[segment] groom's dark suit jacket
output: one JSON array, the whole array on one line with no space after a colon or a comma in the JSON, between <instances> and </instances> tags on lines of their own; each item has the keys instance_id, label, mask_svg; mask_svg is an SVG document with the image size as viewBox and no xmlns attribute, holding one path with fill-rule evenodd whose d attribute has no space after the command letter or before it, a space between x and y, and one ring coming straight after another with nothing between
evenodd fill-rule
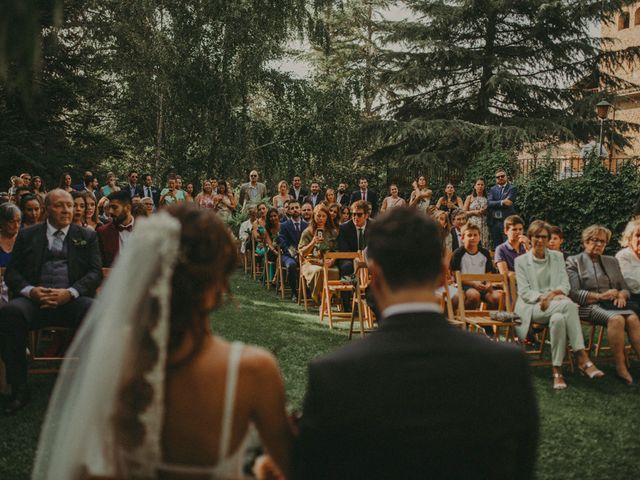
<instances>
[{"instance_id":1,"label":"groom's dark suit jacket","mask_svg":"<svg viewBox=\"0 0 640 480\"><path fill-rule=\"evenodd\" d=\"M69 228L65 241L68 249L68 260L69 286L75 288L81 296L93 297L102 279L102 265L96 232L73 224ZM5 275L5 281L12 295L17 297L23 288L30 285L39 286L40 278L44 255L48 245L46 234L47 226L46 222L20 230Z\"/></svg>"},{"instance_id":2,"label":"groom's dark suit jacket","mask_svg":"<svg viewBox=\"0 0 640 480\"><path fill-rule=\"evenodd\" d=\"M353 341L335 352L314 360L310 365L308 384L296 455L296 473L300 479L527 479L533 476L538 429L537 408L525 355L516 347L498 343L451 327L441 314L423 312L397 315L382 320L380 329L361 340Z\"/></svg>"}]
</instances>

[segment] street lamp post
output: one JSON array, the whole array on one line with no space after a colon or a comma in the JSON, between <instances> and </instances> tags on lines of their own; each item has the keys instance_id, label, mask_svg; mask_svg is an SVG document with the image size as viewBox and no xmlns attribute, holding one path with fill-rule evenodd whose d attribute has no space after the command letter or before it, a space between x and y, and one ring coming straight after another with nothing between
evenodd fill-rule
<instances>
[{"instance_id":1,"label":"street lamp post","mask_svg":"<svg viewBox=\"0 0 640 480\"><path fill-rule=\"evenodd\" d=\"M603 137L603 129L604 121L608 116L609 111L612 106L609 102L603 100L596 104L596 111L597 115L600 119L600 123L601 123L600 127L599 146L599 157L602 158L602 151L603 145L602 147Z\"/></svg>"}]
</instances>

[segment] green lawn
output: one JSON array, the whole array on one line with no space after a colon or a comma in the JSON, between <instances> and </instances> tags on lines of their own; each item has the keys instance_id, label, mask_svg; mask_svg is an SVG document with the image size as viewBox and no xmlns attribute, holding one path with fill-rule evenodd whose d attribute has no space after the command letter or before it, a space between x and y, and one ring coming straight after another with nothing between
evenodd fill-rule
<instances>
[{"instance_id":1,"label":"green lawn","mask_svg":"<svg viewBox=\"0 0 640 480\"><path fill-rule=\"evenodd\" d=\"M562 478L567 479L627 479L638 478L640 470L640 391L630 391L614 379L612 366L600 364L608 377L598 381L591 381L568 373L569 390L555 393L551 388L550 368L537 367L533 370L542 424L537 471L540 479ZM315 356L330 351L347 341L345 330L329 331L327 324L319 325L316 312L305 314L302 308L287 301L280 301L272 291L268 292L243 275L237 274L233 283L234 302L213 315L212 322L215 331L227 338L261 345L277 355L286 383L290 408L300 408L304 394L307 362ZM24 479L28 478L47 401L54 380L53 376L36 376L30 379L35 399L18 417L0 419L0 479ZM635 374L640 377L640 367L635 363ZM509 408L509 399L504 399L505 408Z\"/></svg>"}]
</instances>

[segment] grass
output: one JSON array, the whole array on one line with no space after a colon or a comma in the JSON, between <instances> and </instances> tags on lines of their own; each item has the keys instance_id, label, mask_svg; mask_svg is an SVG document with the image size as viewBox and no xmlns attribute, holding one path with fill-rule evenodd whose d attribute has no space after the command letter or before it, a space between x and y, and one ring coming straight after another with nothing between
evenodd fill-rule
<instances>
[{"instance_id":1,"label":"grass","mask_svg":"<svg viewBox=\"0 0 640 480\"><path fill-rule=\"evenodd\" d=\"M540 410L541 426L537 479L616 479L637 478L640 458L640 392L628 389L613 378L614 371L611 364L598 364L608 374L603 380L593 381L568 373L566 377L570 389L555 393L551 388L550 367L537 367L532 370ZM306 366L313 357L332 350L347 342L345 330L329 331L327 325L318 324L317 312L306 314L301 307L279 299L272 291L268 292L243 275L237 274L233 280L234 302L213 314L212 323L215 331L226 338L259 345L273 352L278 358L287 387L289 406L296 409L301 408L306 382ZM32 403L16 417L0 419L0 479L27 479L32 465L39 431L44 415L48 398L55 379L53 375L43 375L30 378L34 398ZM635 363L635 375L640 377L640 367ZM509 398L503 400L505 409L509 407Z\"/></svg>"}]
</instances>

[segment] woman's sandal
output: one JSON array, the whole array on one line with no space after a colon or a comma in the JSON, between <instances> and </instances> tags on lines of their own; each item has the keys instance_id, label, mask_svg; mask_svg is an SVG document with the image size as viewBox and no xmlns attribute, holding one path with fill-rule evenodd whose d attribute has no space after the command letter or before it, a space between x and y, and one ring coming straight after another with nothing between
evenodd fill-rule
<instances>
[{"instance_id":1,"label":"woman's sandal","mask_svg":"<svg viewBox=\"0 0 640 480\"><path fill-rule=\"evenodd\" d=\"M590 378L591 379L604 377L604 373L600 370L590 361L588 361L581 367L579 366L578 368L581 374ZM589 369L593 369L589 371Z\"/></svg>"},{"instance_id":2,"label":"woman's sandal","mask_svg":"<svg viewBox=\"0 0 640 480\"><path fill-rule=\"evenodd\" d=\"M556 390L563 390L567 388L567 384L565 383L563 375L559 373L553 373L552 378L553 376L553 389Z\"/></svg>"}]
</instances>

